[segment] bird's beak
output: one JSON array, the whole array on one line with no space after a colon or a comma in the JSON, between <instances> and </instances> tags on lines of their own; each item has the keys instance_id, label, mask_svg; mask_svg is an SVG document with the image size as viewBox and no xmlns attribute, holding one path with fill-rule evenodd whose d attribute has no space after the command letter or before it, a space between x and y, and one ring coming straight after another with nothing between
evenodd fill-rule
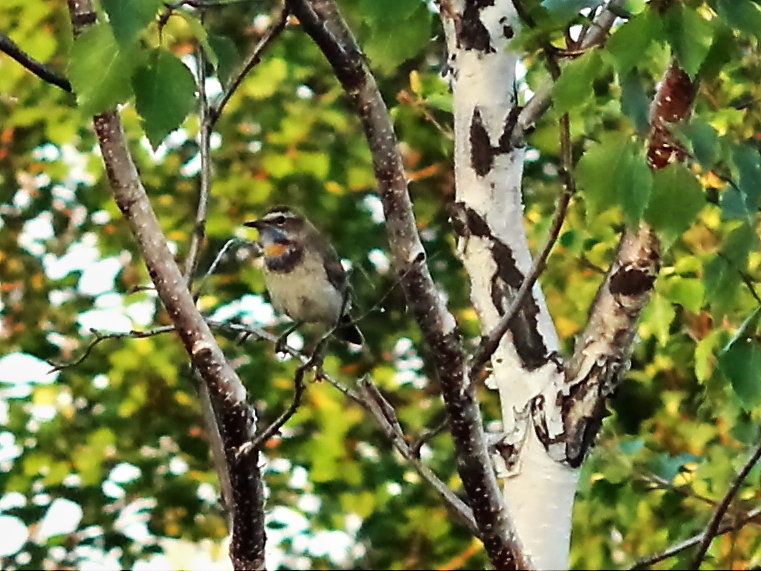
<instances>
[{"instance_id":1,"label":"bird's beak","mask_svg":"<svg viewBox=\"0 0 761 571\"><path fill-rule=\"evenodd\" d=\"M259 220L254 220L246 222L243 225L247 227L251 227L253 228L260 229L262 224L263 223Z\"/></svg>"}]
</instances>

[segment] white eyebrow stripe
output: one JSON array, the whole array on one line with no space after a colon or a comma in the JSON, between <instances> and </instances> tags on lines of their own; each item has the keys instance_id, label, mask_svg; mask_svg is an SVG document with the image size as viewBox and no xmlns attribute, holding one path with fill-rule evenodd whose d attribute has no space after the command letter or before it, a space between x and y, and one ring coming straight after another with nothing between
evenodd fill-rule
<instances>
[{"instance_id":1,"label":"white eyebrow stripe","mask_svg":"<svg viewBox=\"0 0 761 571\"><path fill-rule=\"evenodd\" d=\"M281 216L288 218L296 218L296 214L291 211L285 210L277 210L268 213L261 219L266 221L273 220Z\"/></svg>"}]
</instances>

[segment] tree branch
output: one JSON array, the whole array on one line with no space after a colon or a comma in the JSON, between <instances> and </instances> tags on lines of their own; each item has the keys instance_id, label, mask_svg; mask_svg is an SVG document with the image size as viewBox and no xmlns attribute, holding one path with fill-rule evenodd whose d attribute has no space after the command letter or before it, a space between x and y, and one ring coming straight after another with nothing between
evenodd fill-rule
<instances>
[{"instance_id":1,"label":"tree branch","mask_svg":"<svg viewBox=\"0 0 761 571\"><path fill-rule=\"evenodd\" d=\"M103 341L110 339L141 338L145 338L173 331L176 328L172 325L158 327L148 330L134 330L124 333L103 333L93 328L89 330L94 336L80 356L74 360L66 363L56 363L49 361L48 362L53 368L48 372L51 373L77 366L86 360L95 346Z\"/></svg>"},{"instance_id":2,"label":"tree branch","mask_svg":"<svg viewBox=\"0 0 761 571\"><path fill-rule=\"evenodd\" d=\"M498 568L525 568L531 566L524 557L514 529L507 515L488 452L474 384L469 382L466 376L464 355L454 319L443 303L425 263L425 254L416 228L403 167L391 121L375 81L366 64L359 48L332 0L289 0L288 4L306 32L320 48L332 67L358 114L373 157L374 168L386 219L386 228L395 271L400 276L408 305L414 314L432 354L433 364L438 376L450 421L458 469L486 550L494 566Z\"/></svg>"},{"instance_id":3,"label":"tree branch","mask_svg":"<svg viewBox=\"0 0 761 571\"><path fill-rule=\"evenodd\" d=\"M632 570L645 568L675 555L700 543L705 536L705 531L674 545L662 552L637 561L628 569ZM761 507L752 510L730 522L720 525L714 536L716 536L740 529L747 523L761 516Z\"/></svg>"},{"instance_id":4,"label":"tree branch","mask_svg":"<svg viewBox=\"0 0 761 571\"><path fill-rule=\"evenodd\" d=\"M570 465L578 466L591 446L606 412L606 401L615 388L629 364L629 357L634 340L637 321L649 298L659 267L660 256L658 239L647 223L641 222L638 227L625 229L615 258L592 304L586 326L577 341L574 352L566 367L566 385L563 400L563 427L565 434L565 456ZM673 61L659 85L651 107L651 129L647 159L651 169L656 170L682 158L678 151L678 145L672 138L665 125L686 119L691 111L697 87Z\"/></svg>"},{"instance_id":5,"label":"tree branch","mask_svg":"<svg viewBox=\"0 0 761 571\"><path fill-rule=\"evenodd\" d=\"M65 77L59 75L44 64L36 60L24 51L6 35L0 32L0 51L5 53L29 71L44 81L56 86L69 93L74 92L70 83Z\"/></svg>"},{"instance_id":6,"label":"tree branch","mask_svg":"<svg viewBox=\"0 0 761 571\"><path fill-rule=\"evenodd\" d=\"M240 461L235 456L235 450L249 440L254 430L254 412L246 401L246 390L235 372L226 360L208 326L198 311L160 227L127 146L117 110L110 110L95 116L93 122L114 199L129 225L157 291L195 368L208 387L214 406L218 410L233 494L232 503L233 537L229 554L236 569L264 569L265 526L263 506L264 496L257 454L250 454ZM90 0L67 0L75 35L96 21L96 16Z\"/></svg>"},{"instance_id":7,"label":"tree branch","mask_svg":"<svg viewBox=\"0 0 761 571\"><path fill-rule=\"evenodd\" d=\"M549 82L538 88L531 99L526 103L518 116L513 137L514 142L522 140L527 130L544 114L551 104L552 98L553 82ZM624 0L610 0L606 6L594 19L588 29L586 34L579 39L579 48L585 50L600 44L605 41L616 18L624 5Z\"/></svg>"},{"instance_id":8,"label":"tree branch","mask_svg":"<svg viewBox=\"0 0 761 571\"><path fill-rule=\"evenodd\" d=\"M393 408L381 395L368 378L356 381L361 390L350 389L330 375L321 370L320 377L368 411L392 444L424 481L428 483L441 497L447 506L466 527L477 536L480 533L473 517L473 512L429 467L422 463L415 449L408 442L400 427ZM277 343L278 337L260 328L233 323L209 321L209 325L214 328L241 334L245 337L253 336L273 343ZM284 351L301 362L303 366L308 364L313 358L289 346L285 346ZM259 437L252 443L257 444ZM294 382L301 382L296 377Z\"/></svg>"},{"instance_id":9,"label":"tree branch","mask_svg":"<svg viewBox=\"0 0 761 571\"><path fill-rule=\"evenodd\" d=\"M248 74L261 60L261 55L269 45L283 30L287 23L290 10L286 1L281 10L277 19L255 46L238 72L225 90L219 102L209 110L209 129L213 128L230 98L238 88L243 80Z\"/></svg>"},{"instance_id":10,"label":"tree branch","mask_svg":"<svg viewBox=\"0 0 761 571\"><path fill-rule=\"evenodd\" d=\"M197 48L196 61L196 69L198 81L199 96L198 101L199 111L199 128L198 141L201 164L199 179L199 193L194 226L183 275L188 288L192 290L192 282L198 263L199 254L205 238L207 216L211 182L210 139L212 129L209 105L206 90L206 55L203 47L200 44Z\"/></svg>"},{"instance_id":11,"label":"tree branch","mask_svg":"<svg viewBox=\"0 0 761 571\"><path fill-rule=\"evenodd\" d=\"M736 475L732 483L722 499L717 506L711 519L704 533L694 557L691 568L695 569L699 569L712 540L718 533L719 527L724 516L737 493L742 483L755 465L761 457L761 444L759 444L749 458L745 464Z\"/></svg>"}]
</instances>

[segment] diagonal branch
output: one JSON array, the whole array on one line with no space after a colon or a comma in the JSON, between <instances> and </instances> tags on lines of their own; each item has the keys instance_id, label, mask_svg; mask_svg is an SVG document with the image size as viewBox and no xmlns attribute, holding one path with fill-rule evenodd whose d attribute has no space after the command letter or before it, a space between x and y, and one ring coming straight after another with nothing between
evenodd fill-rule
<instances>
[{"instance_id":1,"label":"diagonal branch","mask_svg":"<svg viewBox=\"0 0 761 571\"><path fill-rule=\"evenodd\" d=\"M446 505L471 532L478 536L478 528L473 517L473 512L433 471L420 460L415 446L410 444L408 439L402 431L393 408L380 394L377 388L366 378L357 381L359 390L351 389L321 370L320 377L368 411L395 448L420 476L426 482L438 493ZM253 336L273 343L277 343L278 337L260 328L233 323L209 321L209 325L213 328L242 334L245 338ZM303 366L308 365L313 358L289 346L285 346L284 351L301 362ZM263 438L258 435L252 444L258 445ZM302 380L295 376L294 381L297 385ZM293 404L299 398L294 394ZM239 452L245 453L248 446ZM283 418L285 414L278 418Z\"/></svg>"},{"instance_id":2,"label":"diagonal branch","mask_svg":"<svg viewBox=\"0 0 761 571\"><path fill-rule=\"evenodd\" d=\"M95 115L93 122L113 197L129 225L159 296L195 369L208 387L212 402L219 413L221 432L232 489L232 513L233 529L230 555L235 569L264 569L265 524L264 519L264 494L257 454L250 454L239 460L234 452L249 439L254 430L254 412L246 401L246 391L240 379L225 358L207 324L199 312L168 245L141 181L126 142L118 112L111 110ZM67 0L75 35L94 22L97 17L90 0Z\"/></svg>"},{"instance_id":3,"label":"diagonal branch","mask_svg":"<svg viewBox=\"0 0 761 571\"><path fill-rule=\"evenodd\" d=\"M261 55L269 45L283 30L287 23L290 10L286 1L277 19L255 46L238 72L228 85L219 102L210 109L208 121L209 129L213 128L229 100L248 74L261 60Z\"/></svg>"},{"instance_id":4,"label":"diagonal branch","mask_svg":"<svg viewBox=\"0 0 761 571\"><path fill-rule=\"evenodd\" d=\"M513 526L507 515L490 459L474 384L467 379L463 350L454 319L445 306L425 262L425 253L416 228L402 162L390 117L377 86L356 42L332 0L289 0L289 5L304 29L323 52L357 112L372 154L375 173L386 218L386 227L394 269L400 276L408 305L414 314L426 342L431 349L433 363L446 405L457 458L457 467L485 548L494 566L498 568L525 568L530 566L523 553Z\"/></svg>"},{"instance_id":5,"label":"diagonal branch","mask_svg":"<svg viewBox=\"0 0 761 571\"><path fill-rule=\"evenodd\" d=\"M613 391L627 368L639 316L649 300L660 262L659 242L651 228L643 222L636 228L629 228L623 233L616 256L591 306L587 323L577 342L572 356L566 368L566 389L563 398L563 424L565 432L566 459L573 466L579 465L592 444L605 414L606 400ZM648 163L653 171L665 167L672 161L683 159L678 147L665 125L678 122L687 118L691 112L696 92L696 85L676 63L672 62L659 85L651 107Z\"/></svg>"},{"instance_id":6,"label":"diagonal branch","mask_svg":"<svg viewBox=\"0 0 761 571\"><path fill-rule=\"evenodd\" d=\"M738 472L729 488L722 499L717 506L711 519L703 535L693 560L691 568L695 569L699 569L713 538L717 536L722 519L729 508L737 493L742 483L755 465L761 457L761 444L759 444L749 458L745 464Z\"/></svg>"},{"instance_id":7,"label":"diagonal branch","mask_svg":"<svg viewBox=\"0 0 761 571\"><path fill-rule=\"evenodd\" d=\"M706 534L703 532L680 542L674 545L660 553L639 560L632 565L629 570L642 569L674 556L683 551L700 543L704 538ZM714 534L716 536L740 529L746 524L761 517L761 507L749 511L741 516L739 516L733 521L721 524Z\"/></svg>"},{"instance_id":8,"label":"diagonal branch","mask_svg":"<svg viewBox=\"0 0 761 571\"><path fill-rule=\"evenodd\" d=\"M6 35L0 32L0 51L5 53L42 80L56 86L69 93L74 92L70 83L65 77L58 74L42 63L38 61L25 52L12 40Z\"/></svg>"}]
</instances>

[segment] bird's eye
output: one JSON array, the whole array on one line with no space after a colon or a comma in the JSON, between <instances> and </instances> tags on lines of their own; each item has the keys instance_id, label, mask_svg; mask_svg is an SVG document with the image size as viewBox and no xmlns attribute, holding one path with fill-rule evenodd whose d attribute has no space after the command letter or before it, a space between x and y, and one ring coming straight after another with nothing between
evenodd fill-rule
<instances>
[{"instance_id":1,"label":"bird's eye","mask_svg":"<svg viewBox=\"0 0 761 571\"><path fill-rule=\"evenodd\" d=\"M286 218L284 215L280 215L276 217L275 217L273 221L275 225L283 225L285 222Z\"/></svg>"}]
</instances>

